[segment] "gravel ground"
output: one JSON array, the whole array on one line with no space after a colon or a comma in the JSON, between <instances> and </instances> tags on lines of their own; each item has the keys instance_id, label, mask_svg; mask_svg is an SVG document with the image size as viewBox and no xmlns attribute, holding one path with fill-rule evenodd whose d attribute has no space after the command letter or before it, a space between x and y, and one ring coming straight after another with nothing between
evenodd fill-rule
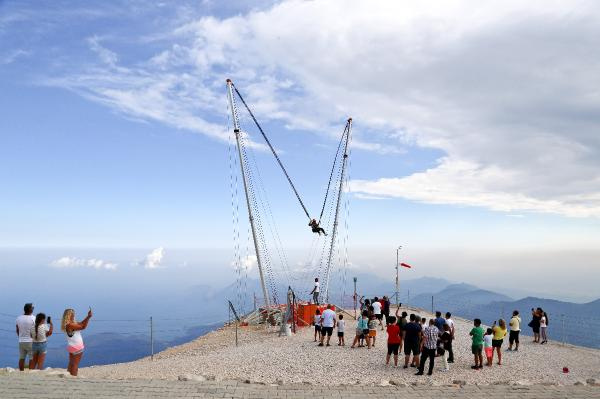
<instances>
[{"instance_id":1,"label":"gravel ground","mask_svg":"<svg viewBox=\"0 0 600 399\"><path fill-rule=\"evenodd\" d=\"M395 384L419 382L432 385L457 383L474 384L494 384L513 383L525 385L535 383L569 385L592 378L600 381L600 351L592 349L559 344L551 341L545 345L531 343L531 337L522 337L520 350L516 352L503 352L503 366L495 365L474 372L470 367L473 361L471 353L469 332L472 327L472 321L456 319L456 338L454 342L455 361L449 372L440 372L441 363L440 358L436 358L436 366L433 376L415 376L416 369L389 366L385 367L386 343L385 332L379 330L376 345L373 349L361 348L351 349L355 321L347 317L346 347L337 347L337 337L332 337L332 347L318 347L313 341L313 330L308 328L299 329L298 333L290 337L278 337L278 331L265 332L264 327L245 327L239 329L239 346L235 347L235 331L233 327L225 327L201 337L189 343L166 350L156 355L153 362L148 358L128 363L92 367L80 369L80 375L89 378L126 379L176 379L183 375L196 375L218 380L246 380L259 383L305 383L330 385L353 384ZM571 371L566 374L562 372L565 365ZM425 312L419 312L426 317L432 317ZM502 349L507 348L506 339Z\"/></svg>"}]
</instances>

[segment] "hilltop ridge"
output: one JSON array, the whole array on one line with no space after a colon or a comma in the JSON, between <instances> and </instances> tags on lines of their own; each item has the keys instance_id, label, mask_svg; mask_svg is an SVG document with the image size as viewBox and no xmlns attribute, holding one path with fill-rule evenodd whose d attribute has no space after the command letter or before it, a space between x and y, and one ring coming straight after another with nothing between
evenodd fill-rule
<instances>
[{"instance_id":1,"label":"hilltop ridge","mask_svg":"<svg viewBox=\"0 0 600 399\"><path fill-rule=\"evenodd\" d=\"M312 328L304 328L291 337L279 337L277 331L265 332L264 327L245 327L239 329L239 346L235 347L235 332L233 326L227 326L187 343L156 354L152 362L148 357L134 362L85 368L80 371L83 376L94 378L122 379L151 378L174 380L185 374L205 379L242 380L264 383L304 383L330 385L353 384L378 384L383 380L403 383L448 384L459 381L469 384L509 384L514 382L571 385L578 381L593 378L600 379L600 351L552 342L546 345L533 344L528 337L523 337L520 352L504 352L503 366L495 365L477 372L471 369L472 360L469 332L472 327L472 321L456 318L457 332L454 346L456 362L447 373L438 372L439 363L432 377L414 375L414 369L386 367L384 361L386 351L385 334L379 329L377 345L372 349L360 348L350 349L348 343L352 337L354 329L354 321L347 317L348 346L318 347L312 340ZM408 309L428 318L432 315L422 310ZM563 373L563 367L569 367L570 373ZM364 373L367 368L373 373Z\"/></svg>"}]
</instances>

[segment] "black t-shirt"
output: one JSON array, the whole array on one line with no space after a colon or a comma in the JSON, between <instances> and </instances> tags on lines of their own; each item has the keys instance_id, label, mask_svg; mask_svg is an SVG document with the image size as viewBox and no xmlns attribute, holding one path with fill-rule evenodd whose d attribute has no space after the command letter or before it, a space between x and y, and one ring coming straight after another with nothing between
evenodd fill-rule
<instances>
[{"instance_id":1,"label":"black t-shirt","mask_svg":"<svg viewBox=\"0 0 600 399\"><path fill-rule=\"evenodd\" d=\"M442 344L443 348L447 350L450 349L452 341L451 335L449 332L445 331L442 335L440 339L440 340Z\"/></svg>"},{"instance_id":2,"label":"black t-shirt","mask_svg":"<svg viewBox=\"0 0 600 399\"><path fill-rule=\"evenodd\" d=\"M405 341L411 343L417 343L419 339L419 334L422 330L421 326L418 324L413 322L409 322L402 328L405 332Z\"/></svg>"}]
</instances>

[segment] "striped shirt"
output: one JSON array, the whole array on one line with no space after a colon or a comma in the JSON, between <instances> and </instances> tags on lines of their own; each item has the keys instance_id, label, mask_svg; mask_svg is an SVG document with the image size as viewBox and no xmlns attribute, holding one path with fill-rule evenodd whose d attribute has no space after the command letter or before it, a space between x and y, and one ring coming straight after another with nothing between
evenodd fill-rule
<instances>
[{"instance_id":1,"label":"striped shirt","mask_svg":"<svg viewBox=\"0 0 600 399\"><path fill-rule=\"evenodd\" d=\"M433 326L429 326L424 328L423 332L424 338L424 344L425 348L430 349L436 349L437 345L437 341L439 336L439 330L437 327Z\"/></svg>"}]
</instances>

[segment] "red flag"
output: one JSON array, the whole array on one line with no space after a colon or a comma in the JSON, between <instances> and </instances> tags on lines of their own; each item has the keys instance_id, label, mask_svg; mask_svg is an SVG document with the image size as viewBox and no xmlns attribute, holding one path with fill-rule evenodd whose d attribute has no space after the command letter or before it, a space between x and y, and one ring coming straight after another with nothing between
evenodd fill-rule
<instances>
[{"instance_id":1,"label":"red flag","mask_svg":"<svg viewBox=\"0 0 600 399\"><path fill-rule=\"evenodd\" d=\"M412 266L408 264L404 263L401 263L400 265L407 268L411 268Z\"/></svg>"}]
</instances>

